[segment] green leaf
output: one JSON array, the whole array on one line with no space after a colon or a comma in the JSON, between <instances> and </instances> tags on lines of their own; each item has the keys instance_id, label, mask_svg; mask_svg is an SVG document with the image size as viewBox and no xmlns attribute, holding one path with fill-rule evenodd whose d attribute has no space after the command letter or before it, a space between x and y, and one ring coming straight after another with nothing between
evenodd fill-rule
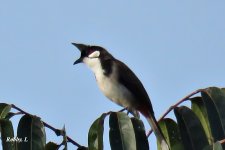
<instances>
[{"instance_id":1,"label":"green leaf","mask_svg":"<svg viewBox=\"0 0 225 150\"><path fill-rule=\"evenodd\" d=\"M11 109L11 105L9 105L5 103L0 103L0 119L4 119L7 115Z\"/></svg>"},{"instance_id":2,"label":"green leaf","mask_svg":"<svg viewBox=\"0 0 225 150\"><path fill-rule=\"evenodd\" d=\"M217 143L214 143L211 145L204 148L204 150L223 150L222 144L219 142L215 142Z\"/></svg>"},{"instance_id":3,"label":"green leaf","mask_svg":"<svg viewBox=\"0 0 225 150\"><path fill-rule=\"evenodd\" d=\"M215 87L210 87L212 88L208 88L201 92L204 104L205 104L209 120L211 131L214 141L218 141L219 140L224 139L225 135L225 96L225 91Z\"/></svg>"},{"instance_id":4,"label":"green leaf","mask_svg":"<svg viewBox=\"0 0 225 150\"><path fill-rule=\"evenodd\" d=\"M131 119L134 130L136 141L136 149L139 150L149 150L149 145L148 140L146 134L145 128L143 122L139 119L135 117L131 118Z\"/></svg>"},{"instance_id":5,"label":"green leaf","mask_svg":"<svg viewBox=\"0 0 225 150\"><path fill-rule=\"evenodd\" d=\"M221 89L225 94L225 88L221 88Z\"/></svg>"},{"instance_id":6,"label":"green leaf","mask_svg":"<svg viewBox=\"0 0 225 150\"><path fill-rule=\"evenodd\" d=\"M89 130L88 137L88 146L89 150L103 150L103 140L104 124L104 120L107 115L107 114L103 113L105 114L102 114L99 118L94 121Z\"/></svg>"},{"instance_id":7,"label":"green leaf","mask_svg":"<svg viewBox=\"0 0 225 150\"><path fill-rule=\"evenodd\" d=\"M181 140L181 137L178 126L176 123L176 122L169 118L166 118L162 120L159 123L159 125L164 136L171 150L184 150L183 144ZM161 150L161 147L159 142L157 142L158 146L157 145L158 149L159 150Z\"/></svg>"},{"instance_id":8,"label":"green leaf","mask_svg":"<svg viewBox=\"0 0 225 150\"><path fill-rule=\"evenodd\" d=\"M184 145L185 149L190 150L200 150L204 148L205 146L209 145L206 135L200 121L199 120L193 111L187 107L183 106L182 107L178 107L174 109L175 117L176 115L177 120L181 135L182 141Z\"/></svg>"},{"instance_id":9,"label":"green leaf","mask_svg":"<svg viewBox=\"0 0 225 150\"><path fill-rule=\"evenodd\" d=\"M42 150L44 149L46 144L46 140L45 129L43 124L40 118L35 116L28 115L24 115L20 120L17 131L17 137L21 139L22 141L17 143L18 149L19 150Z\"/></svg>"},{"instance_id":10,"label":"green leaf","mask_svg":"<svg viewBox=\"0 0 225 150\"><path fill-rule=\"evenodd\" d=\"M14 141L14 133L12 124L10 120L2 119L0 119L0 128L1 134L2 146L3 150L15 150L16 147L15 146L16 143Z\"/></svg>"},{"instance_id":11,"label":"green leaf","mask_svg":"<svg viewBox=\"0 0 225 150\"><path fill-rule=\"evenodd\" d=\"M55 143L51 142L48 142L45 147L45 150L58 150L59 149L59 145Z\"/></svg>"},{"instance_id":12,"label":"green leaf","mask_svg":"<svg viewBox=\"0 0 225 150\"><path fill-rule=\"evenodd\" d=\"M192 110L196 115L199 119L203 127L207 137L209 144L213 144L213 138L212 136L210 127L207 113L205 106L203 102L202 97L195 97L191 99L192 107L191 105L192 109Z\"/></svg>"},{"instance_id":13,"label":"green leaf","mask_svg":"<svg viewBox=\"0 0 225 150\"><path fill-rule=\"evenodd\" d=\"M110 131L109 133L111 149L114 150L136 150L136 144L135 135L132 123L130 119L125 113L121 112L114 112L110 114L109 121Z\"/></svg>"}]
</instances>

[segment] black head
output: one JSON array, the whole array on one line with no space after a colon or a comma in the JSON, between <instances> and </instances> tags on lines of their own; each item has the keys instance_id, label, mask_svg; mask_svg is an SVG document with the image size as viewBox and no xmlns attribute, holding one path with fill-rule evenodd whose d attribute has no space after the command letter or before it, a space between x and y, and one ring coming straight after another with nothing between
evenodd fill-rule
<instances>
[{"instance_id":1,"label":"black head","mask_svg":"<svg viewBox=\"0 0 225 150\"><path fill-rule=\"evenodd\" d=\"M113 56L109 53L102 47L98 46L84 45L86 44L71 43L75 46L76 46L81 53L81 54L80 58L75 61L74 64L74 65L80 63L82 63L84 59L85 58L89 59L93 59L98 58L102 60L113 59Z\"/></svg>"}]
</instances>

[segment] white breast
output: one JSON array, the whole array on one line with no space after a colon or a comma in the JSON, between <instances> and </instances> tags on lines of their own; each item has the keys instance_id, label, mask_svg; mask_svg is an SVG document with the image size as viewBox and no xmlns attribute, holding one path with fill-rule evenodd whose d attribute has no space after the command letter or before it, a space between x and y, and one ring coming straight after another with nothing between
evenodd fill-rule
<instances>
[{"instance_id":1,"label":"white breast","mask_svg":"<svg viewBox=\"0 0 225 150\"><path fill-rule=\"evenodd\" d=\"M118 83L117 78L117 76L115 72L115 68L113 68L112 74L109 75L111 76L106 76L103 74L99 75L99 74L96 75L96 79L99 87L100 89L104 94L107 97L111 100L120 105L124 107L130 107L132 99L131 93L127 90L127 88L122 85Z\"/></svg>"},{"instance_id":2,"label":"white breast","mask_svg":"<svg viewBox=\"0 0 225 150\"><path fill-rule=\"evenodd\" d=\"M88 65L93 72L94 72L98 86L105 96L114 102L124 107L131 107L131 101L133 101L132 96L132 95L127 89L127 88L122 85L118 83L115 64L113 64L112 71L112 72L109 76L105 76L104 74L104 70L102 69L100 61L98 58L94 59L90 59L86 58L84 59L84 63Z\"/></svg>"}]
</instances>

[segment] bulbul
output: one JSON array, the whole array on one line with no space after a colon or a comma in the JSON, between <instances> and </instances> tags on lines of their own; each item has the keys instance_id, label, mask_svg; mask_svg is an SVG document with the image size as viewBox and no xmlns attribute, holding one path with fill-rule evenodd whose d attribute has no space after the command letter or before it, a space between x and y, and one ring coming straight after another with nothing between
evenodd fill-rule
<instances>
[{"instance_id":1,"label":"bulbul","mask_svg":"<svg viewBox=\"0 0 225 150\"><path fill-rule=\"evenodd\" d=\"M112 56L107 50L102 47L98 46L94 46L82 44L72 43L75 46L80 50L81 54L80 58L75 61L73 65L80 63L85 63L93 72L95 76L98 85L103 94L109 99L114 102L121 106L129 109L130 110L136 110L140 112L147 119L157 138L160 142L163 150L167 150L169 149L164 137L161 131L155 118L154 113L150 99L144 87L141 82L129 67L122 62Z\"/></svg>"}]
</instances>

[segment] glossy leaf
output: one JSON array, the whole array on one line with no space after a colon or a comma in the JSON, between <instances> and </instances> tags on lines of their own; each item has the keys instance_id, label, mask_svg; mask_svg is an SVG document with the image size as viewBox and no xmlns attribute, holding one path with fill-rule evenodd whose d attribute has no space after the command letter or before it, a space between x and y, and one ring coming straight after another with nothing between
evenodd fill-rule
<instances>
[{"instance_id":1,"label":"glossy leaf","mask_svg":"<svg viewBox=\"0 0 225 150\"><path fill-rule=\"evenodd\" d=\"M15 139L14 137L14 133L12 124L10 120L2 119L0 119L0 130L1 134L2 146L3 150L15 150L16 146L15 148L16 145L14 144L16 144L14 140Z\"/></svg>"},{"instance_id":2,"label":"glossy leaf","mask_svg":"<svg viewBox=\"0 0 225 150\"><path fill-rule=\"evenodd\" d=\"M130 119L125 113L119 112L112 112L109 118L110 133L109 131L111 149L114 150L136 150L136 144L135 135L132 123Z\"/></svg>"},{"instance_id":3,"label":"glossy leaf","mask_svg":"<svg viewBox=\"0 0 225 150\"><path fill-rule=\"evenodd\" d=\"M205 106L201 97L196 97L191 99L191 104L192 110L196 115L199 119L203 127L207 137L209 144L213 144L213 138L212 136L210 127L207 113Z\"/></svg>"},{"instance_id":4,"label":"glossy leaf","mask_svg":"<svg viewBox=\"0 0 225 150\"><path fill-rule=\"evenodd\" d=\"M46 144L45 149L46 150L58 150L59 149L59 145L55 144L57 143L50 142Z\"/></svg>"},{"instance_id":5,"label":"glossy leaf","mask_svg":"<svg viewBox=\"0 0 225 150\"><path fill-rule=\"evenodd\" d=\"M143 123L140 119L136 118L131 118L131 120L133 125L136 141L136 149L139 150L149 150L149 145L148 140L146 134L145 128Z\"/></svg>"},{"instance_id":6,"label":"glossy leaf","mask_svg":"<svg viewBox=\"0 0 225 150\"><path fill-rule=\"evenodd\" d=\"M201 123L197 117L194 112L190 111L192 110L184 106L180 107L178 107L174 109L175 117L176 115L177 120L181 135L182 141L186 150L200 150L209 145L206 135L202 126Z\"/></svg>"},{"instance_id":7,"label":"glossy leaf","mask_svg":"<svg viewBox=\"0 0 225 150\"><path fill-rule=\"evenodd\" d=\"M104 124L104 120L106 116L106 114L102 114L99 118L94 121L89 130L88 137L88 146L89 150L103 150L103 140Z\"/></svg>"},{"instance_id":8,"label":"glossy leaf","mask_svg":"<svg viewBox=\"0 0 225 150\"><path fill-rule=\"evenodd\" d=\"M225 97L225 93L224 91L220 89L215 87L205 89L201 94L203 99L204 104L205 104L209 120L211 131L214 141L218 141L219 140L224 139L225 135Z\"/></svg>"},{"instance_id":9,"label":"glossy leaf","mask_svg":"<svg viewBox=\"0 0 225 150\"><path fill-rule=\"evenodd\" d=\"M159 125L164 136L171 150L184 150L183 144L181 138L181 137L177 123L171 119L167 118L159 122ZM161 150L161 147L159 143L157 141L158 147L157 145L158 149L159 150Z\"/></svg>"},{"instance_id":10,"label":"glossy leaf","mask_svg":"<svg viewBox=\"0 0 225 150\"><path fill-rule=\"evenodd\" d=\"M5 103L0 103L0 119L1 119L5 118L11 109L11 105L9 105Z\"/></svg>"},{"instance_id":11,"label":"glossy leaf","mask_svg":"<svg viewBox=\"0 0 225 150\"><path fill-rule=\"evenodd\" d=\"M17 144L18 148L18 150L41 150L45 148L46 138L44 126L40 118L36 117L37 116L24 115L20 120L17 131L17 137L18 137L23 140Z\"/></svg>"}]
</instances>

